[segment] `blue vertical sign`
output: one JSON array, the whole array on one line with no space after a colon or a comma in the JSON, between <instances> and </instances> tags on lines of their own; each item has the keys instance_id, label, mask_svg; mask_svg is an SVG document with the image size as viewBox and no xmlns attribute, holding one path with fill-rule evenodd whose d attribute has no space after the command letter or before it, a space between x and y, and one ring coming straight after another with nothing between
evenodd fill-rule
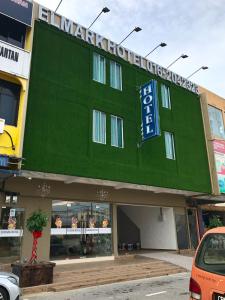
<instances>
[{"instance_id":1,"label":"blue vertical sign","mask_svg":"<svg viewBox=\"0 0 225 300\"><path fill-rule=\"evenodd\" d=\"M144 141L150 138L160 135L159 118L158 106L157 91L157 83L155 80L151 80L150 82L142 86L141 85L140 92L141 101L142 121L142 141Z\"/></svg>"}]
</instances>

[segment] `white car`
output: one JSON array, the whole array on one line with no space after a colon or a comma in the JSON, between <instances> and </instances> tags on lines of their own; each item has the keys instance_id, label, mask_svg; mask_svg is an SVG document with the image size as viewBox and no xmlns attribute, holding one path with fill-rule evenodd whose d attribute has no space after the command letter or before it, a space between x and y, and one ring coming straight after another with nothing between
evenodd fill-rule
<instances>
[{"instance_id":1,"label":"white car","mask_svg":"<svg viewBox=\"0 0 225 300\"><path fill-rule=\"evenodd\" d=\"M19 300L20 298L19 277L15 275L16 274L5 272L0 272L0 300Z\"/></svg>"}]
</instances>

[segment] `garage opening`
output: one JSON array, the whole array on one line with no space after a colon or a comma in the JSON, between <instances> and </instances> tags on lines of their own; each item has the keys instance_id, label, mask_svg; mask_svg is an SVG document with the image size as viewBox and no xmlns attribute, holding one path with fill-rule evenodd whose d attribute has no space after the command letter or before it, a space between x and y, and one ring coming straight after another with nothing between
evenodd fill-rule
<instances>
[{"instance_id":1,"label":"garage opening","mask_svg":"<svg viewBox=\"0 0 225 300\"><path fill-rule=\"evenodd\" d=\"M123 251L131 251L145 249L173 250L177 250L177 244L176 227L173 208L156 207L148 206L140 206L124 205L120 205L117 210L118 234L118 245L119 253L123 254Z\"/></svg>"}]
</instances>

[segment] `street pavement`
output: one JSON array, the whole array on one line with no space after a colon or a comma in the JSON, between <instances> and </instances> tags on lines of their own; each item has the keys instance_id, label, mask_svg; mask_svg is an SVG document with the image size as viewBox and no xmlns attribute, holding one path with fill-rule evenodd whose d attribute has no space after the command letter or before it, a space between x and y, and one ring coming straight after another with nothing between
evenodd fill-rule
<instances>
[{"instance_id":1,"label":"street pavement","mask_svg":"<svg viewBox=\"0 0 225 300\"><path fill-rule=\"evenodd\" d=\"M167 276L155 277L155 278L135 280L131 281L111 284L92 287L62 292L52 293L45 293L34 295L30 295L24 296L23 300L92 300L108 300L112 299L119 300L142 300L146 299L155 300L163 300L167 299L180 300L189 300L188 294L189 296L188 287L189 283L190 273L180 273Z\"/></svg>"}]
</instances>

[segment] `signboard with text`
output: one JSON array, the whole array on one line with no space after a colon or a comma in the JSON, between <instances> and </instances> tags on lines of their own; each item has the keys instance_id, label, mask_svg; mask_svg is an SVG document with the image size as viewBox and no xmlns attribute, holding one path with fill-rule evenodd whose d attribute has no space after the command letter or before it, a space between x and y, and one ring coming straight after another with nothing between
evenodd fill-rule
<instances>
[{"instance_id":1,"label":"signboard with text","mask_svg":"<svg viewBox=\"0 0 225 300\"><path fill-rule=\"evenodd\" d=\"M225 193L225 143L224 141L214 140L213 143L214 152L215 158L217 175L219 187L221 193Z\"/></svg>"},{"instance_id":2,"label":"signboard with text","mask_svg":"<svg viewBox=\"0 0 225 300\"><path fill-rule=\"evenodd\" d=\"M25 24L29 26L31 26L32 17L32 13L33 5L30 1L26 0L1 0L0 3L0 13L1 13L20 22Z\"/></svg>"},{"instance_id":3,"label":"signboard with text","mask_svg":"<svg viewBox=\"0 0 225 300\"><path fill-rule=\"evenodd\" d=\"M9 157L4 155L0 155L0 167L8 167Z\"/></svg>"},{"instance_id":4,"label":"signboard with text","mask_svg":"<svg viewBox=\"0 0 225 300\"><path fill-rule=\"evenodd\" d=\"M77 229L69 228L51 228L51 235L78 235L87 234L91 235L100 234L111 234L111 228L75 228Z\"/></svg>"},{"instance_id":5,"label":"signboard with text","mask_svg":"<svg viewBox=\"0 0 225 300\"><path fill-rule=\"evenodd\" d=\"M144 85L140 88L141 107L142 119L142 141L146 141L146 140L160 135L159 118L158 106L157 91L157 83L155 80L151 80L151 81Z\"/></svg>"},{"instance_id":6,"label":"signboard with text","mask_svg":"<svg viewBox=\"0 0 225 300\"><path fill-rule=\"evenodd\" d=\"M63 31L92 45L104 50L125 60L145 70L150 73L160 77L188 90L194 93L199 94L198 87L196 84L185 78L173 72L168 69L157 64L149 60L145 57L143 57L115 42L102 36L79 24L72 21L45 7L39 5L39 20L46 22L51 25Z\"/></svg>"},{"instance_id":7,"label":"signboard with text","mask_svg":"<svg viewBox=\"0 0 225 300\"><path fill-rule=\"evenodd\" d=\"M8 43L1 41L0 42L0 70L2 71L28 79L29 75L30 59L30 53L26 51L16 47L8 44Z\"/></svg>"},{"instance_id":8,"label":"signboard with text","mask_svg":"<svg viewBox=\"0 0 225 300\"><path fill-rule=\"evenodd\" d=\"M10 230L12 229L7 230L9 229L1 229L0 232L0 237L19 237L23 236L23 230L18 229Z\"/></svg>"}]
</instances>

